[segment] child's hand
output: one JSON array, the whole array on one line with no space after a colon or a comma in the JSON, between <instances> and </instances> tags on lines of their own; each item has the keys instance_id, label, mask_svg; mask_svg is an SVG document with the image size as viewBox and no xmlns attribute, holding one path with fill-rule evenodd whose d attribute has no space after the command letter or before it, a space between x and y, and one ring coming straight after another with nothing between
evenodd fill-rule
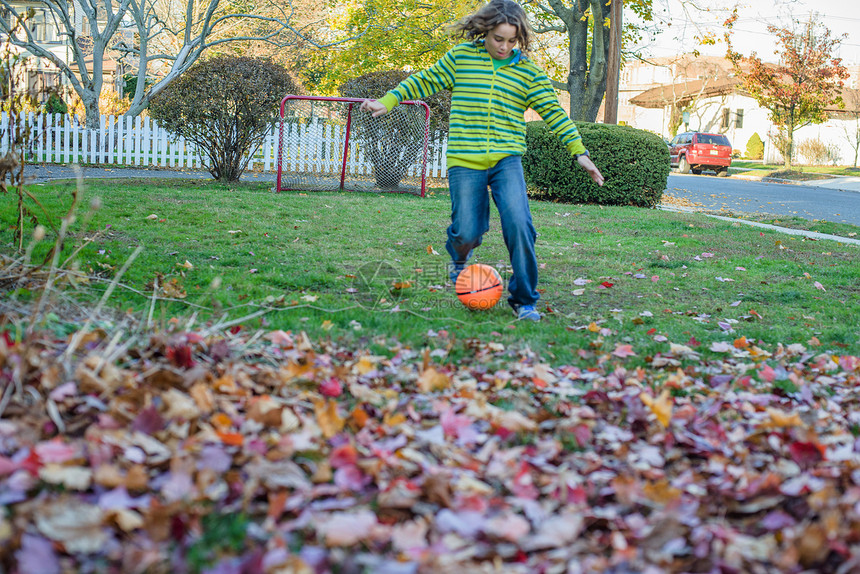
<instances>
[{"instance_id":1,"label":"child's hand","mask_svg":"<svg viewBox=\"0 0 860 574\"><path fill-rule=\"evenodd\" d=\"M362 103L360 107L361 110L371 112L373 118L379 117L389 112L385 105L376 100L365 99Z\"/></svg>"},{"instance_id":2,"label":"child's hand","mask_svg":"<svg viewBox=\"0 0 860 574\"><path fill-rule=\"evenodd\" d=\"M595 165L587 155L580 155L577 159L578 164L584 169L586 170L592 179L598 186L602 186L604 182L604 178L603 176Z\"/></svg>"}]
</instances>

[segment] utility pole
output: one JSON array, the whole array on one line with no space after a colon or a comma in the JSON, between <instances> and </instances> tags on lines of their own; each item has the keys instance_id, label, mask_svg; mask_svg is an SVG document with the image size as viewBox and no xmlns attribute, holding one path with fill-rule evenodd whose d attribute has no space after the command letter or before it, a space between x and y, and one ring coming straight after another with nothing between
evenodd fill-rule
<instances>
[{"instance_id":1,"label":"utility pole","mask_svg":"<svg viewBox=\"0 0 860 574\"><path fill-rule=\"evenodd\" d=\"M610 13L610 26L607 77L604 112L604 124L616 124L618 119L619 84L622 35L622 22L623 0L611 0Z\"/></svg>"}]
</instances>

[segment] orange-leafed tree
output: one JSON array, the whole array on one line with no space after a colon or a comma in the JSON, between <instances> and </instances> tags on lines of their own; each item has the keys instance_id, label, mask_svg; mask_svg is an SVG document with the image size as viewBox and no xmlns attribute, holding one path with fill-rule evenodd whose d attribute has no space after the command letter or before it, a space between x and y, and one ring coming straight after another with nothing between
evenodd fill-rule
<instances>
[{"instance_id":1,"label":"orange-leafed tree","mask_svg":"<svg viewBox=\"0 0 860 574\"><path fill-rule=\"evenodd\" d=\"M744 90L769 112L769 117L778 132L774 142L784 159L786 169L790 168L794 149L794 133L804 126L826 122L828 116L825 110L830 105L840 103L843 81L849 76L840 58L833 57L834 50L842 42L842 37L833 38L829 29L813 15L805 22L795 21L791 28L768 27L768 31L776 36L777 44L774 54L778 55L778 64L764 63L755 52L746 57L732 49L730 29L739 16L736 10L726 22L727 58L732 62L736 76L742 80Z\"/></svg>"}]
</instances>

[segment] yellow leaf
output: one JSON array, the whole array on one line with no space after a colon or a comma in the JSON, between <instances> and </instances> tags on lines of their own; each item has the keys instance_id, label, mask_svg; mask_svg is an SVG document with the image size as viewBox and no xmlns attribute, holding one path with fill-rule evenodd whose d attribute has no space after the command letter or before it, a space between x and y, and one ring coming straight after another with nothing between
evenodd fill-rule
<instances>
[{"instance_id":1,"label":"yellow leaf","mask_svg":"<svg viewBox=\"0 0 860 574\"><path fill-rule=\"evenodd\" d=\"M362 356L356 365L356 368L361 375L367 374L376 368L376 364L374 360L370 357L366 356Z\"/></svg>"},{"instance_id":2,"label":"yellow leaf","mask_svg":"<svg viewBox=\"0 0 860 574\"><path fill-rule=\"evenodd\" d=\"M664 389L656 399L644 392L640 394L640 398L644 404L650 408L657 418L658 422L664 427L668 427L670 421L672 416L673 406L672 398L668 389Z\"/></svg>"},{"instance_id":3,"label":"yellow leaf","mask_svg":"<svg viewBox=\"0 0 860 574\"><path fill-rule=\"evenodd\" d=\"M786 428L804 426L804 424L797 412L793 412L789 414L774 408L768 408L766 411L769 417L769 419L763 422L762 427L765 428Z\"/></svg>"},{"instance_id":4,"label":"yellow leaf","mask_svg":"<svg viewBox=\"0 0 860 574\"><path fill-rule=\"evenodd\" d=\"M326 439L330 438L342 430L344 426L345 420L338 415L337 408L337 403L333 400L324 400L317 397L314 401L314 408L317 423Z\"/></svg>"},{"instance_id":5,"label":"yellow leaf","mask_svg":"<svg viewBox=\"0 0 860 574\"><path fill-rule=\"evenodd\" d=\"M419 378L418 383L419 389L423 392L431 392L437 390L442 390L448 387L449 383L449 378L446 374L438 372L435 368L431 367L423 372Z\"/></svg>"},{"instance_id":6,"label":"yellow leaf","mask_svg":"<svg viewBox=\"0 0 860 574\"><path fill-rule=\"evenodd\" d=\"M592 332L597 332L601 329L600 328L595 322L591 322L588 326L587 329Z\"/></svg>"},{"instance_id":7,"label":"yellow leaf","mask_svg":"<svg viewBox=\"0 0 860 574\"><path fill-rule=\"evenodd\" d=\"M653 483L646 483L642 488L642 492L648 499L661 504L667 504L672 502L680 497L682 493L680 489L673 487L665 478Z\"/></svg>"},{"instance_id":8,"label":"yellow leaf","mask_svg":"<svg viewBox=\"0 0 860 574\"><path fill-rule=\"evenodd\" d=\"M431 255L439 255L439 253L431 246L433 245L428 245L426 248L427 253Z\"/></svg>"},{"instance_id":9,"label":"yellow leaf","mask_svg":"<svg viewBox=\"0 0 860 574\"><path fill-rule=\"evenodd\" d=\"M393 427L404 423L407 419L404 414L400 413L393 414L389 413L384 416L383 422L386 426Z\"/></svg>"},{"instance_id":10,"label":"yellow leaf","mask_svg":"<svg viewBox=\"0 0 860 574\"><path fill-rule=\"evenodd\" d=\"M334 326L331 320L324 320L321 326L323 330L328 331Z\"/></svg>"}]
</instances>

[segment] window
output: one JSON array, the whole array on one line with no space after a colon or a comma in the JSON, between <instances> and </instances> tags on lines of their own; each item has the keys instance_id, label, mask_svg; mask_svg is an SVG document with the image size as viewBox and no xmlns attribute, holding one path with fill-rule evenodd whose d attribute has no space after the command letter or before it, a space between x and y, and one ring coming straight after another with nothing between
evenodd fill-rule
<instances>
[{"instance_id":1,"label":"window","mask_svg":"<svg viewBox=\"0 0 860 574\"><path fill-rule=\"evenodd\" d=\"M46 30L44 12L39 10L34 13L34 15L27 23L34 40L38 42L46 42Z\"/></svg>"},{"instance_id":2,"label":"window","mask_svg":"<svg viewBox=\"0 0 860 574\"><path fill-rule=\"evenodd\" d=\"M46 10L36 10L33 17L29 19L27 23L34 40L41 43L55 43L59 41L56 26L53 17L46 15Z\"/></svg>"},{"instance_id":3,"label":"window","mask_svg":"<svg viewBox=\"0 0 860 574\"><path fill-rule=\"evenodd\" d=\"M737 109L735 116L735 123L734 127L738 129L743 128L744 110L742 109Z\"/></svg>"},{"instance_id":4,"label":"window","mask_svg":"<svg viewBox=\"0 0 860 574\"><path fill-rule=\"evenodd\" d=\"M729 117L730 113L728 108L722 108L722 115L720 125L721 129L726 130L729 126Z\"/></svg>"},{"instance_id":5,"label":"window","mask_svg":"<svg viewBox=\"0 0 860 574\"><path fill-rule=\"evenodd\" d=\"M702 144L719 145L726 146L730 146L729 140L725 136L716 134L699 134L697 137L697 143Z\"/></svg>"}]
</instances>

